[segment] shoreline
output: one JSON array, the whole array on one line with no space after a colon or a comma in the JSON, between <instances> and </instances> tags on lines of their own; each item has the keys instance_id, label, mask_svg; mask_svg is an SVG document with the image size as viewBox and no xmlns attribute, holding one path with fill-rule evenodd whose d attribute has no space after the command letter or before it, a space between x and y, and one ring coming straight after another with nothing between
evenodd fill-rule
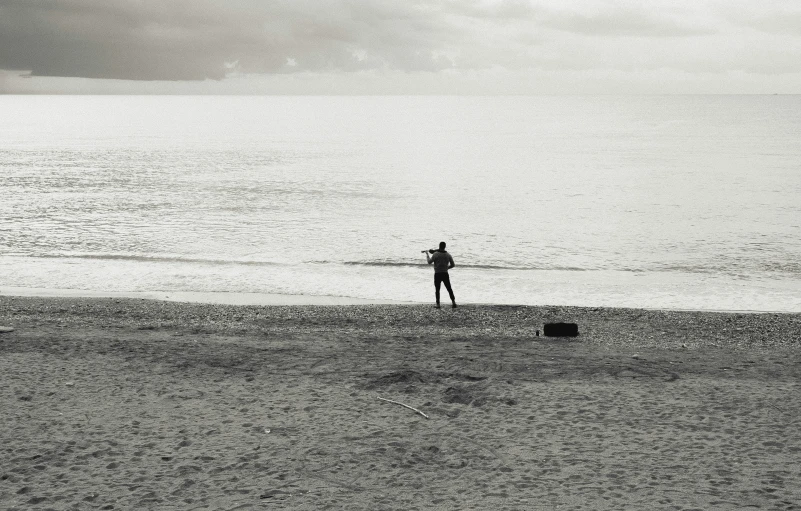
<instances>
[{"instance_id":1,"label":"shoreline","mask_svg":"<svg viewBox=\"0 0 801 511\"><path fill-rule=\"evenodd\" d=\"M29 288L9 286L1 286L0 297L78 298L102 298L135 299L216 305L263 306L327 306L350 305L433 305L433 301L416 302L376 299L370 299L342 296L306 295L297 295L270 293L223 292L176 291L145 291L141 292L125 291L120 292L51 288ZM743 314L801 314L801 311L781 310L694 309L690 308L620 307L605 305L524 304L478 303L464 303L464 306L531 307L567 307L593 309L625 309L649 311ZM443 308L450 308L446 303Z\"/></svg>"},{"instance_id":2,"label":"shoreline","mask_svg":"<svg viewBox=\"0 0 801 511\"><path fill-rule=\"evenodd\" d=\"M464 304L455 309L448 307L436 309L430 304L388 303L355 303L347 301L323 301L316 303L280 301L268 304L201 302L166 300L150 297L105 296L95 297L71 296L21 296L0 294L0 325L15 328L30 325L42 331L37 335L55 334L74 328L88 328L103 331L114 329L131 330L171 330L198 329L216 334L232 332L250 335L268 328L286 327L293 331L347 333L353 331L371 335L442 335L446 333L510 338L533 339L546 322L571 322L579 324L579 343L613 349L680 348L684 345L697 348L715 347L782 348L801 347L801 313L679 310L602 307Z\"/></svg>"},{"instance_id":3,"label":"shoreline","mask_svg":"<svg viewBox=\"0 0 801 511\"><path fill-rule=\"evenodd\" d=\"M120 292L49 288L28 288L4 286L0 288L0 296L68 298L118 298L141 299L177 302L228 305L250 305L273 306L300 305L364 305L415 304L415 302L407 302L388 300L377 300L340 296L306 295L297 295L266 293L225 292L165 291L150 291L138 292L126 291Z\"/></svg>"}]
</instances>

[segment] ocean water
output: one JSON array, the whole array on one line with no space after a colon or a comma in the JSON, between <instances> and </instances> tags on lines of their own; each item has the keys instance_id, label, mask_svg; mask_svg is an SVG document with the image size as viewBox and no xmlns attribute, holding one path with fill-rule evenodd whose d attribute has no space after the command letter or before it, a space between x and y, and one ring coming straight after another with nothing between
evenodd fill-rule
<instances>
[{"instance_id":1,"label":"ocean water","mask_svg":"<svg viewBox=\"0 0 801 511\"><path fill-rule=\"evenodd\" d=\"M801 96L370 97L0 96L0 286L126 292L171 291L268 293L424 302L433 301L433 277L421 251L445 240L457 264L450 277L460 303L554 304L724 310L801 311Z\"/></svg>"}]
</instances>

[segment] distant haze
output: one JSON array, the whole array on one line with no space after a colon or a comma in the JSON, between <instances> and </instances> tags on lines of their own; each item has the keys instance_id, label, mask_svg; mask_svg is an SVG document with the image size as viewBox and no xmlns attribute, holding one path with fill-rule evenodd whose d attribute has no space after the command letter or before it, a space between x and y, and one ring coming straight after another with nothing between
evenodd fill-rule
<instances>
[{"instance_id":1,"label":"distant haze","mask_svg":"<svg viewBox=\"0 0 801 511\"><path fill-rule=\"evenodd\" d=\"M663 1L627 0L163 0L0 0L0 93L351 94L438 94L801 93L801 3L796 0L677 0Z\"/></svg>"}]
</instances>

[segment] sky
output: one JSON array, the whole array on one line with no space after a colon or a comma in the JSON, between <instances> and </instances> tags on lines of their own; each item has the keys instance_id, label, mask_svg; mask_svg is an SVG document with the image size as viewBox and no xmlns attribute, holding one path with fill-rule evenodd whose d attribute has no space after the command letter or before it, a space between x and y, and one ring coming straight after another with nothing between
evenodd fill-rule
<instances>
[{"instance_id":1,"label":"sky","mask_svg":"<svg viewBox=\"0 0 801 511\"><path fill-rule=\"evenodd\" d=\"M785 94L801 93L801 0L215 0L0 0L0 93L133 94Z\"/></svg>"}]
</instances>

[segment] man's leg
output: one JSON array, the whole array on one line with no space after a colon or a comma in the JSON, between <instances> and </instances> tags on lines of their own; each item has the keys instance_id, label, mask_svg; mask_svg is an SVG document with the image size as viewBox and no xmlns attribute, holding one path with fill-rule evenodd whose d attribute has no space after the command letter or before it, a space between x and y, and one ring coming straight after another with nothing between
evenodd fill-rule
<instances>
[{"instance_id":1,"label":"man's leg","mask_svg":"<svg viewBox=\"0 0 801 511\"><path fill-rule=\"evenodd\" d=\"M442 281L442 274L436 273L435 272L434 279L435 287L436 307L440 308L440 289Z\"/></svg>"},{"instance_id":2,"label":"man's leg","mask_svg":"<svg viewBox=\"0 0 801 511\"><path fill-rule=\"evenodd\" d=\"M454 293L452 289L450 281L449 276L446 272L443 276L442 280L448 292L454 308L456 308L456 303Z\"/></svg>"}]
</instances>

